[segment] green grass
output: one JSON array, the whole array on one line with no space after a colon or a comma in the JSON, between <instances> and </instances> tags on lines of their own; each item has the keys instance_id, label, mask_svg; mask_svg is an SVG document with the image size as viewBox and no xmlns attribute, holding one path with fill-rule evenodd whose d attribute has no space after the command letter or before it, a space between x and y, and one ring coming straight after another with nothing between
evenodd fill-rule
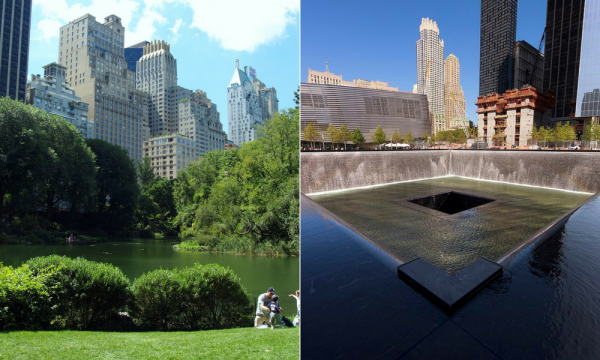
<instances>
[{"instance_id":1,"label":"green grass","mask_svg":"<svg viewBox=\"0 0 600 360\"><path fill-rule=\"evenodd\" d=\"M0 333L0 359L140 359L299 359L299 328L268 329L260 330L252 328L239 328L233 329L186 332L141 332L136 333L75 331L19 331Z\"/></svg>"}]
</instances>

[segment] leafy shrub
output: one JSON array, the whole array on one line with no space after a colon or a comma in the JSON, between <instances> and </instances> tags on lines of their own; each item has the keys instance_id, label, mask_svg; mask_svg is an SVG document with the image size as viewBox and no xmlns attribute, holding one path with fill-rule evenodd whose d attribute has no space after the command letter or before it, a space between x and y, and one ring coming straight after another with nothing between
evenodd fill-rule
<instances>
[{"instance_id":1,"label":"leafy shrub","mask_svg":"<svg viewBox=\"0 0 600 360\"><path fill-rule=\"evenodd\" d=\"M137 237L140 238L155 238L154 232L150 229L142 229L137 232Z\"/></svg>"},{"instance_id":2,"label":"leafy shrub","mask_svg":"<svg viewBox=\"0 0 600 360\"><path fill-rule=\"evenodd\" d=\"M99 228L95 228L88 231L87 230L87 235L98 238L102 238L105 239L109 236L101 229Z\"/></svg>"},{"instance_id":3,"label":"leafy shrub","mask_svg":"<svg viewBox=\"0 0 600 360\"><path fill-rule=\"evenodd\" d=\"M175 230L171 229L167 229L163 231L162 235L165 236L178 236L178 232Z\"/></svg>"},{"instance_id":4,"label":"leafy shrub","mask_svg":"<svg viewBox=\"0 0 600 360\"><path fill-rule=\"evenodd\" d=\"M43 326L49 324L52 314L52 309L50 305L50 296L44 283L45 280L56 273L57 268L51 266L35 274L25 265L15 268L8 266L3 266L0 262L0 330L26 329L30 330L43 328Z\"/></svg>"},{"instance_id":5,"label":"leafy shrub","mask_svg":"<svg viewBox=\"0 0 600 360\"><path fill-rule=\"evenodd\" d=\"M91 261L81 258L72 259L65 256L52 255L45 257L39 257L29 260L27 264L35 275L46 272L50 268L59 268L57 272L48 277L44 282L52 299L52 303L56 310L56 317L52 320L68 328L88 329L100 326L106 320L112 318L115 313L124 309L130 297L129 282L121 270L113 265Z\"/></svg>"},{"instance_id":6,"label":"leafy shrub","mask_svg":"<svg viewBox=\"0 0 600 360\"><path fill-rule=\"evenodd\" d=\"M252 308L250 297L238 278L233 271L215 264L203 265L196 264L195 266L181 270L156 270L145 274L134 281L133 290L134 304L133 315L146 329L167 330L190 330L223 328L235 326L244 321L244 316L251 312Z\"/></svg>"}]
</instances>

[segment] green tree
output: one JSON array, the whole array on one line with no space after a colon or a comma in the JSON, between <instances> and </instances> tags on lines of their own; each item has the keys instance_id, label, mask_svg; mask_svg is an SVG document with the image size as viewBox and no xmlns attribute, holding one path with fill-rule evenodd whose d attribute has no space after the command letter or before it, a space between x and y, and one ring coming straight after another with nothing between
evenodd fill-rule
<instances>
[{"instance_id":1,"label":"green tree","mask_svg":"<svg viewBox=\"0 0 600 360\"><path fill-rule=\"evenodd\" d=\"M7 209L10 222L15 214L21 214L33 210L40 205L38 201L45 195L48 188L47 180L56 173L56 164L60 162L49 137L45 131L52 126L48 124L56 124L56 118L52 115L35 107L7 98L0 98L0 220Z\"/></svg>"},{"instance_id":2,"label":"green tree","mask_svg":"<svg viewBox=\"0 0 600 360\"><path fill-rule=\"evenodd\" d=\"M459 128L456 132L455 137L455 141L456 139L457 143L466 144L467 138L464 131L460 129Z\"/></svg>"},{"instance_id":3,"label":"green tree","mask_svg":"<svg viewBox=\"0 0 600 360\"><path fill-rule=\"evenodd\" d=\"M395 130L393 134L392 135L391 139L392 143L396 144L401 143L402 143L403 139L402 135L397 131L399 130Z\"/></svg>"},{"instance_id":4,"label":"green tree","mask_svg":"<svg viewBox=\"0 0 600 360\"><path fill-rule=\"evenodd\" d=\"M337 137L338 129L331 123L330 123L325 131L326 135L327 134L331 144L333 150L334 147L335 149L334 143L337 139Z\"/></svg>"},{"instance_id":5,"label":"green tree","mask_svg":"<svg viewBox=\"0 0 600 360\"><path fill-rule=\"evenodd\" d=\"M146 190L150 188L158 178L155 174L153 169L151 165L151 157L145 156L141 162L137 162L137 174L140 181L141 187Z\"/></svg>"},{"instance_id":6,"label":"green tree","mask_svg":"<svg viewBox=\"0 0 600 360\"><path fill-rule=\"evenodd\" d=\"M298 87L297 91L294 92L294 103L296 104L295 109L299 109L300 101L300 88Z\"/></svg>"},{"instance_id":7,"label":"green tree","mask_svg":"<svg viewBox=\"0 0 600 360\"><path fill-rule=\"evenodd\" d=\"M408 132L406 135L405 139L404 139L406 143L410 143L409 144L414 142L415 140L415 138L413 137L411 132Z\"/></svg>"},{"instance_id":8,"label":"green tree","mask_svg":"<svg viewBox=\"0 0 600 360\"><path fill-rule=\"evenodd\" d=\"M96 222L111 231L123 230L132 226L139 196L136 172L133 162L129 158L126 151L120 147L99 139L88 139L87 144L96 155L98 169L96 176L97 192L94 201L96 216Z\"/></svg>"},{"instance_id":9,"label":"green tree","mask_svg":"<svg viewBox=\"0 0 600 360\"><path fill-rule=\"evenodd\" d=\"M312 143L312 147L314 150L315 146L314 142L319 139L319 134L316 128L313 123L309 123L304 129L303 133L304 137L305 140Z\"/></svg>"},{"instance_id":10,"label":"green tree","mask_svg":"<svg viewBox=\"0 0 600 360\"><path fill-rule=\"evenodd\" d=\"M360 146L366 141L364 137L359 128L355 128L353 132L352 133L352 141L355 145Z\"/></svg>"},{"instance_id":11,"label":"green tree","mask_svg":"<svg viewBox=\"0 0 600 360\"><path fill-rule=\"evenodd\" d=\"M375 143L380 145L386 142L386 135L381 126L378 126L372 136L372 139Z\"/></svg>"},{"instance_id":12,"label":"green tree","mask_svg":"<svg viewBox=\"0 0 600 360\"><path fill-rule=\"evenodd\" d=\"M340 141L344 143L344 150L348 149L347 148L346 146L348 141L351 141L352 137L352 135L345 123L343 124L342 124L339 130L339 137Z\"/></svg>"}]
</instances>

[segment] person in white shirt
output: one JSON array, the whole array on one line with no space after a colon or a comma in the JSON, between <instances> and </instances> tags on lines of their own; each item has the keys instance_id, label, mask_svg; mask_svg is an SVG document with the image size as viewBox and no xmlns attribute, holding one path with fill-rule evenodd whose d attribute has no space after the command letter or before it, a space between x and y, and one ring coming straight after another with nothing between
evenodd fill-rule
<instances>
[{"instance_id":1,"label":"person in white shirt","mask_svg":"<svg viewBox=\"0 0 600 360\"><path fill-rule=\"evenodd\" d=\"M297 314L293 322L295 326L299 325L300 321L300 290L296 290L296 295L290 294L289 297L292 297L296 298L297 304Z\"/></svg>"},{"instance_id":2,"label":"person in white shirt","mask_svg":"<svg viewBox=\"0 0 600 360\"><path fill-rule=\"evenodd\" d=\"M258 301L255 320L254 322L255 328L261 325L265 321L269 326L273 326L270 321L270 310L268 306L271 301L271 299L275 293L275 289L272 287L270 287L267 292L259 296Z\"/></svg>"}]
</instances>

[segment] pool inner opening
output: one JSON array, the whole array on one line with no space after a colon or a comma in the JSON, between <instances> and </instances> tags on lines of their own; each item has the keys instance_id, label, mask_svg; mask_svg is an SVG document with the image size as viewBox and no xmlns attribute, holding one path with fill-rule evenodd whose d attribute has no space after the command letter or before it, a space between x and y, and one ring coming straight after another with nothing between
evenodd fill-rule
<instances>
[{"instance_id":1,"label":"pool inner opening","mask_svg":"<svg viewBox=\"0 0 600 360\"><path fill-rule=\"evenodd\" d=\"M452 215L470 209L495 201L494 199L487 198L451 191L432 195L424 197L408 200L409 202Z\"/></svg>"}]
</instances>

